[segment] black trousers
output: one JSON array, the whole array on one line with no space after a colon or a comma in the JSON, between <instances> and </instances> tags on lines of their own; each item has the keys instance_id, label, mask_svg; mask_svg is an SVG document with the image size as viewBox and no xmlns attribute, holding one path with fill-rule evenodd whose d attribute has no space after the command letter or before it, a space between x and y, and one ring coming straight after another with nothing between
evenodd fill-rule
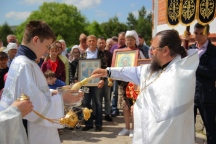
<instances>
[{"instance_id":1,"label":"black trousers","mask_svg":"<svg viewBox=\"0 0 216 144\"><path fill-rule=\"evenodd\" d=\"M197 109L198 109L200 113L202 119L204 123L204 125L206 129L207 140L207 144L216 144L216 105L214 104L210 104L206 105L195 105L194 108L194 113L195 119L196 121Z\"/></svg>"}]
</instances>

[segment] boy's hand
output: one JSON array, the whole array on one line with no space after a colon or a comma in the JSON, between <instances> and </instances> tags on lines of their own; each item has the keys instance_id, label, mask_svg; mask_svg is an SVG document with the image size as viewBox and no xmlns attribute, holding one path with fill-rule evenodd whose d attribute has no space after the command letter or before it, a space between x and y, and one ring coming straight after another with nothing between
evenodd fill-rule
<instances>
[{"instance_id":1,"label":"boy's hand","mask_svg":"<svg viewBox=\"0 0 216 144\"><path fill-rule=\"evenodd\" d=\"M52 92L52 96L58 94L58 90L53 90Z\"/></svg>"},{"instance_id":2,"label":"boy's hand","mask_svg":"<svg viewBox=\"0 0 216 144\"><path fill-rule=\"evenodd\" d=\"M63 100L65 104L72 104L80 101L80 99L81 101L84 95L84 92L80 92L72 90L69 90L62 93Z\"/></svg>"}]
</instances>

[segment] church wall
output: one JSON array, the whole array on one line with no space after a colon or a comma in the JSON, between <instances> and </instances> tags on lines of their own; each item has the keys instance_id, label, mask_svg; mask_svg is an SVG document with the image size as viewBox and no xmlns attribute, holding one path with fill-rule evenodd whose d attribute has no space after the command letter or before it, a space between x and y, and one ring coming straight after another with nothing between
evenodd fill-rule
<instances>
[{"instance_id":1,"label":"church wall","mask_svg":"<svg viewBox=\"0 0 216 144\"><path fill-rule=\"evenodd\" d=\"M153 31L152 35L154 36L157 32L168 29L175 29L180 33L178 34L183 35L186 28L187 27L180 24L174 27L171 27L166 24L166 5L165 7L166 0L152 0L153 6L154 17L153 18ZM209 38L216 46L216 17L210 24L210 34ZM194 25L195 25L197 21L194 21L190 27L190 31L192 35L193 33ZM194 41L193 36L191 36L191 41L189 42L193 43Z\"/></svg>"}]
</instances>

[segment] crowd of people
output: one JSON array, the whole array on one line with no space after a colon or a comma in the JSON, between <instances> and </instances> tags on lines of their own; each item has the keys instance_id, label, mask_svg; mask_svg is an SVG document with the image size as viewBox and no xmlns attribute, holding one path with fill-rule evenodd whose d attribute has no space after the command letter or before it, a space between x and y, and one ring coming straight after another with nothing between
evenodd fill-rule
<instances>
[{"instance_id":1,"label":"crowd of people","mask_svg":"<svg viewBox=\"0 0 216 144\"><path fill-rule=\"evenodd\" d=\"M190 32L182 40L179 36L178 32L174 30L167 30L159 32L153 37L150 48L146 45L143 37L134 30L129 30L125 32L119 32L118 36L106 39L103 37L97 37L93 35L80 34L79 41L80 43L68 49L65 40L57 40L51 28L44 21L30 21L26 26L24 33L23 39L20 45L15 35L7 35L7 47L0 47L0 85L1 95L0 107L1 115L7 115L7 111L14 111L14 107L19 109L22 114L24 127L27 133L27 137L21 133L24 144L28 138L29 143L34 144L36 137L41 137L40 143L60 143L57 129L61 129L63 127L39 118L30 111L34 108L47 117L58 118L63 116L63 106L65 101L73 101L68 99L70 93L60 94L55 90L60 87L78 82L79 73L79 59L101 59L101 69L93 70L92 75L97 76L99 79L97 86L85 86L88 92L79 95L83 96L82 106L93 110L91 117L85 122L82 131L87 131L95 127L95 131L100 132L103 126L103 119L109 122L113 121L113 117L119 116L119 109L123 110L125 126L118 134L133 137L133 144L148 143L159 143L194 144L194 121L198 109L204 122L206 128L208 144L212 144L216 143L216 124L215 120L216 112L215 85L216 79L215 75L216 69L216 47L208 40L209 30L209 25L204 26L198 23L194 26L194 32L196 43L190 46L188 51L180 45L185 42L190 40ZM138 59L147 59L151 58L151 64L137 67L128 63L119 67L112 67L112 63L113 55L117 49L138 50ZM134 99L128 98L126 92L129 82L132 82L140 86L140 94L134 103ZM29 100L22 102L16 101L22 92L30 96L31 103ZM109 77L113 79L113 86L108 85ZM22 105L28 106L28 110L24 111ZM103 100L105 105L104 114L102 106Z\"/></svg>"}]
</instances>

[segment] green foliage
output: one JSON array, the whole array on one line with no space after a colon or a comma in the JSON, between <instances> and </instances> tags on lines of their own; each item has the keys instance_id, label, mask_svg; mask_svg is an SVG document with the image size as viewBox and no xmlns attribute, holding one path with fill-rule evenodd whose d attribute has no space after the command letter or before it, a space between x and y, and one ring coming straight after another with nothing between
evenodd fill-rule
<instances>
[{"instance_id":1,"label":"green foliage","mask_svg":"<svg viewBox=\"0 0 216 144\"><path fill-rule=\"evenodd\" d=\"M63 39L63 37L59 34L56 39L59 40Z\"/></svg>"},{"instance_id":2,"label":"green foliage","mask_svg":"<svg viewBox=\"0 0 216 144\"><path fill-rule=\"evenodd\" d=\"M103 30L100 25L97 21L94 21L86 27L87 33L87 34L92 35L90 34L97 36L95 37L105 36L105 32L104 34Z\"/></svg>"},{"instance_id":3,"label":"green foliage","mask_svg":"<svg viewBox=\"0 0 216 144\"><path fill-rule=\"evenodd\" d=\"M4 23L0 28L0 38L3 42L4 46L8 45L7 44L7 35L12 34L13 34L13 32L7 23Z\"/></svg>"},{"instance_id":4,"label":"green foliage","mask_svg":"<svg viewBox=\"0 0 216 144\"><path fill-rule=\"evenodd\" d=\"M109 19L108 22L105 22L101 24L101 27L105 33L104 37L109 38L113 36L118 36L118 33L124 31L124 33L127 29L127 25L123 23L119 22L118 17L115 16L115 17Z\"/></svg>"},{"instance_id":5,"label":"green foliage","mask_svg":"<svg viewBox=\"0 0 216 144\"><path fill-rule=\"evenodd\" d=\"M132 12L131 11L128 15L127 20L128 20L127 25L128 25L128 29L134 29L132 28L137 27L137 20L135 16L134 16Z\"/></svg>"},{"instance_id":6,"label":"green foliage","mask_svg":"<svg viewBox=\"0 0 216 144\"><path fill-rule=\"evenodd\" d=\"M147 15L147 12L144 6L138 11L138 18L137 18L131 13L130 12L127 18L128 29L132 30L136 30L138 34L141 34L144 38L147 44L150 45L150 41L152 37L152 15L151 13Z\"/></svg>"},{"instance_id":7,"label":"green foliage","mask_svg":"<svg viewBox=\"0 0 216 144\"><path fill-rule=\"evenodd\" d=\"M67 46L71 46L79 43L79 34L84 33L87 35L93 34L97 37L102 36L108 38L114 36L118 36L118 33L123 31L125 32L128 30L136 30L138 34L140 34L144 37L147 44L149 44L152 36L152 15L148 14L144 6L138 11L138 15L137 19L131 11L128 15L126 24L119 22L117 15L107 21L100 24L96 21L91 22L91 23L87 21L85 16L81 15L80 11L78 11L76 7L72 5L68 5L60 3L52 2L48 3L46 2L37 9L39 10L33 11L27 20L17 27L16 31L16 35L19 41L22 39L25 26L30 20L42 20L49 24L54 31L56 36L57 36L57 40L62 39L66 41Z\"/></svg>"},{"instance_id":8,"label":"green foliage","mask_svg":"<svg viewBox=\"0 0 216 144\"><path fill-rule=\"evenodd\" d=\"M16 35L20 41L21 40L25 26L30 20L42 20L49 24L50 26L53 30L56 36L63 38L66 42L67 45L69 45L80 42L79 41L79 35L84 32L85 27L86 23L86 18L83 16L81 14L75 6L71 5L62 4L54 2L49 2L51 3L44 2L39 8L39 10L33 11L26 21L22 23L18 28L17 26Z\"/></svg>"}]
</instances>

